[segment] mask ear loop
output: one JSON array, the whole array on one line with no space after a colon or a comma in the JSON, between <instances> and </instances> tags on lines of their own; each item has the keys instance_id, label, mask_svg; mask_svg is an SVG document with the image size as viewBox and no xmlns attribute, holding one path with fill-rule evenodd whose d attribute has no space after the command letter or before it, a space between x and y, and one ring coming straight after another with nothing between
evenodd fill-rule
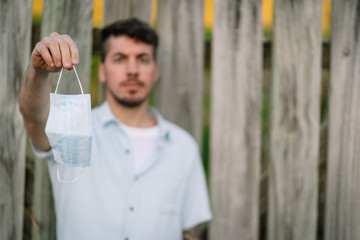
<instances>
[{"instance_id":1,"label":"mask ear loop","mask_svg":"<svg viewBox=\"0 0 360 240\"><path fill-rule=\"evenodd\" d=\"M57 176L58 180L62 183L69 184L76 182L81 176L85 168L84 166L78 176L74 179L70 181L65 181L60 178L60 163L57 163Z\"/></svg>"},{"instance_id":2,"label":"mask ear loop","mask_svg":"<svg viewBox=\"0 0 360 240\"><path fill-rule=\"evenodd\" d=\"M62 183L70 184L76 182L81 176L85 168L84 166L78 176L74 179L70 181L65 181L60 178L60 165L61 164L57 163L57 176L58 180ZM73 66L75 74L79 84L81 91L82 95L84 94L83 91L83 89L79 78L76 70L75 66ZM63 70L63 67L62 67L60 72L57 84L55 91L55 95L57 92L58 88L61 78Z\"/></svg>"},{"instance_id":3,"label":"mask ear loop","mask_svg":"<svg viewBox=\"0 0 360 240\"><path fill-rule=\"evenodd\" d=\"M82 94L84 94L82 86L76 70L75 66L73 66L75 74L79 84L81 91ZM63 67L62 67L58 78L57 85L55 91L55 95L57 92L58 88L61 78L63 70Z\"/></svg>"}]
</instances>

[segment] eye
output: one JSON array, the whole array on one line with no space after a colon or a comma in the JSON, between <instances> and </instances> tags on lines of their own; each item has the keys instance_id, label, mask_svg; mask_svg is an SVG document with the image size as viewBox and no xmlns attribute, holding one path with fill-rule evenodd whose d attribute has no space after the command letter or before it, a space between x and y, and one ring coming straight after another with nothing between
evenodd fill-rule
<instances>
[{"instance_id":1,"label":"eye","mask_svg":"<svg viewBox=\"0 0 360 240\"><path fill-rule=\"evenodd\" d=\"M140 60L141 63L149 63L150 61L148 57L141 57Z\"/></svg>"},{"instance_id":2,"label":"eye","mask_svg":"<svg viewBox=\"0 0 360 240\"><path fill-rule=\"evenodd\" d=\"M122 57L118 57L113 60L116 62L121 62L125 59Z\"/></svg>"}]
</instances>

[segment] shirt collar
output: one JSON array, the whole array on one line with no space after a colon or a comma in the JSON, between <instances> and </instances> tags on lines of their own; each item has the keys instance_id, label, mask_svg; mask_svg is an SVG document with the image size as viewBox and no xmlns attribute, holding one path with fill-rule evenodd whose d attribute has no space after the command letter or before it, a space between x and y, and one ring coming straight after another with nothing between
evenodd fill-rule
<instances>
[{"instance_id":1,"label":"shirt collar","mask_svg":"<svg viewBox=\"0 0 360 240\"><path fill-rule=\"evenodd\" d=\"M155 118L157 122L160 129L160 137L167 141L170 141L170 130L168 122L164 119L160 113L155 107L149 106L148 109L148 113ZM107 126L109 124L113 123L118 124L119 120L116 118L111 110L109 105L107 101L106 101L100 106L101 110L101 123L103 127Z\"/></svg>"},{"instance_id":2,"label":"shirt collar","mask_svg":"<svg viewBox=\"0 0 360 240\"><path fill-rule=\"evenodd\" d=\"M164 119L160 113L155 107L151 106L149 106L148 109L148 113L155 118L157 122L160 129L160 134L161 138L162 138L167 141L170 141L170 130L168 122Z\"/></svg>"}]
</instances>

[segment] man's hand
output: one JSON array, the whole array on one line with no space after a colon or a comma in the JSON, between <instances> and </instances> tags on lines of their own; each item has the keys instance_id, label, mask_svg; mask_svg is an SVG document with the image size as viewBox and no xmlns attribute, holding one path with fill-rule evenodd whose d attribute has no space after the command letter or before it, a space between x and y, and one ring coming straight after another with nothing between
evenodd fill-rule
<instances>
[{"instance_id":1,"label":"man's hand","mask_svg":"<svg viewBox=\"0 0 360 240\"><path fill-rule=\"evenodd\" d=\"M31 63L32 67L36 70L44 70L48 72L54 72L59 71L60 68L63 67L69 70L72 70L72 66L79 64L79 58L78 47L71 38L67 35L61 35L55 32L46 37L42 40L36 44L31 56Z\"/></svg>"}]
</instances>

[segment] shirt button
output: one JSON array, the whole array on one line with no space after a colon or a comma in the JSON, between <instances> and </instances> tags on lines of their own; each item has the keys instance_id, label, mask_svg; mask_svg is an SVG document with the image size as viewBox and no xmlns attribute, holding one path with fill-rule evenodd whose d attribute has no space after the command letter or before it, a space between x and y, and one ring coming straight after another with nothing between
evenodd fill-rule
<instances>
[{"instance_id":1,"label":"shirt button","mask_svg":"<svg viewBox=\"0 0 360 240\"><path fill-rule=\"evenodd\" d=\"M126 154L130 154L130 150L128 149L126 149L125 152Z\"/></svg>"},{"instance_id":2,"label":"shirt button","mask_svg":"<svg viewBox=\"0 0 360 240\"><path fill-rule=\"evenodd\" d=\"M133 211L134 209L135 208L131 206L130 209L130 211Z\"/></svg>"}]
</instances>

